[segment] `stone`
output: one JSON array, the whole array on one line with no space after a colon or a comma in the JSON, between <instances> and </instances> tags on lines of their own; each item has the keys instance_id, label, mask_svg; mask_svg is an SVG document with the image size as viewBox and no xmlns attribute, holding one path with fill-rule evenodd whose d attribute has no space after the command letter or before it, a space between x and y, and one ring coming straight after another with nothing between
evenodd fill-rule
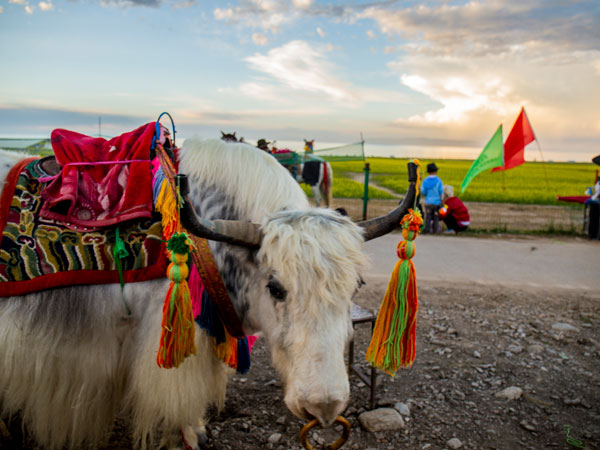
<instances>
[{"instance_id":1,"label":"stone","mask_svg":"<svg viewBox=\"0 0 600 450\"><path fill-rule=\"evenodd\" d=\"M521 396L523 392L521 388L514 386L510 386L501 391L497 392L494 397L510 400L515 400L521 397Z\"/></svg>"},{"instance_id":2,"label":"stone","mask_svg":"<svg viewBox=\"0 0 600 450\"><path fill-rule=\"evenodd\" d=\"M281 416L277 418L276 423L280 425L282 425L286 423L286 418L285 416Z\"/></svg>"},{"instance_id":3,"label":"stone","mask_svg":"<svg viewBox=\"0 0 600 450\"><path fill-rule=\"evenodd\" d=\"M410 410L407 404L401 402L397 402L396 404L395 402L394 409L396 409L401 415L406 416L410 416Z\"/></svg>"},{"instance_id":4,"label":"stone","mask_svg":"<svg viewBox=\"0 0 600 450\"><path fill-rule=\"evenodd\" d=\"M552 329L559 331L568 331L579 332L579 329L570 324L563 322L557 322L552 325Z\"/></svg>"},{"instance_id":5,"label":"stone","mask_svg":"<svg viewBox=\"0 0 600 450\"><path fill-rule=\"evenodd\" d=\"M524 420L523 419L520 423L521 426L528 431L532 432L536 431L536 430L535 426Z\"/></svg>"},{"instance_id":6,"label":"stone","mask_svg":"<svg viewBox=\"0 0 600 450\"><path fill-rule=\"evenodd\" d=\"M543 352L544 351L544 347L542 345L538 344L531 344L533 345L529 345L527 349L528 353L535 354L539 354Z\"/></svg>"},{"instance_id":7,"label":"stone","mask_svg":"<svg viewBox=\"0 0 600 450\"><path fill-rule=\"evenodd\" d=\"M479 351L475 350L473 353L473 356L476 358L481 358L481 355Z\"/></svg>"},{"instance_id":8,"label":"stone","mask_svg":"<svg viewBox=\"0 0 600 450\"><path fill-rule=\"evenodd\" d=\"M405 424L403 419L399 412L392 408L380 408L371 411L367 411L359 415L358 420L364 429L370 432L375 432L391 430L405 429Z\"/></svg>"},{"instance_id":9,"label":"stone","mask_svg":"<svg viewBox=\"0 0 600 450\"><path fill-rule=\"evenodd\" d=\"M462 442L457 438L450 438L446 443L446 445L452 449L458 449L462 447Z\"/></svg>"},{"instance_id":10,"label":"stone","mask_svg":"<svg viewBox=\"0 0 600 450\"><path fill-rule=\"evenodd\" d=\"M282 436L280 433L274 433L269 436L268 441L269 443L274 444L278 443L281 440Z\"/></svg>"},{"instance_id":11,"label":"stone","mask_svg":"<svg viewBox=\"0 0 600 450\"><path fill-rule=\"evenodd\" d=\"M523 350L523 348L519 345L509 345L507 349L507 351L512 353L514 354L518 354L522 352Z\"/></svg>"}]
</instances>

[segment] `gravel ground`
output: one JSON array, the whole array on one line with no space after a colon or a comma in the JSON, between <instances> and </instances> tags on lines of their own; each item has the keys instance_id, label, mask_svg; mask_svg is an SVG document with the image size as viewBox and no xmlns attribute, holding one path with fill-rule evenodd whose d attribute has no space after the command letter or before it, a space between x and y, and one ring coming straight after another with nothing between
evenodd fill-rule
<instances>
[{"instance_id":1,"label":"gravel ground","mask_svg":"<svg viewBox=\"0 0 600 450\"><path fill-rule=\"evenodd\" d=\"M382 374L378 375L377 408L395 408L403 413L403 425L393 430L373 432L365 430L359 422L359 416L369 408L369 388L355 376L351 376L351 400L344 414L353 427L344 449L485 449L600 448L600 290L587 288L533 287L526 284L505 286L464 281L453 282L424 278L419 283L419 309L416 360L412 368L400 371L394 378ZM247 375L232 377L224 410L211 412L208 432L210 440L205 449L300 449L298 433L304 424L286 409L279 379L269 363L270 357L260 338L252 354L252 368ZM367 278L367 283L356 296L355 303L376 311L383 296L390 271L381 269L386 274ZM0 449L37 449L36 445L22 435L18 423L14 420L10 427L11 442L0 432ZM364 356L370 336L370 327L360 324L355 333L355 361L368 371ZM106 449L126 450L133 447L128 439L127 420L118 423ZM335 441L339 429L311 431L310 441L320 443ZM534 254L545 249L537 245L526 248ZM502 397L508 387L513 399Z\"/></svg>"},{"instance_id":2,"label":"gravel ground","mask_svg":"<svg viewBox=\"0 0 600 450\"><path fill-rule=\"evenodd\" d=\"M345 449L442 449L446 448L493 449L577 448L579 442L586 449L600 448L600 335L598 331L600 306L598 295L582 292L564 291L542 292L484 286L449 286L427 283L419 286L420 304L416 361L411 369L400 371L395 378L378 375L377 407L395 407L410 413L404 417L404 428L372 433L361 428L357 417L368 408L369 390L356 376L351 376L351 401L345 413L353 427ZM208 449L300 449L298 434L303 424L288 412L283 403L281 387L274 372L268 365L269 356L260 343L253 355L253 369L245 376L232 378L225 410L212 418L208 428L212 438ZM376 308L385 287L367 285L357 300L368 308ZM357 326L355 338L356 361L363 361L369 337L369 326ZM313 433L313 440L332 442L337 437L331 429ZM518 397L511 400L496 395L511 386Z\"/></svg>"}]
</instances>

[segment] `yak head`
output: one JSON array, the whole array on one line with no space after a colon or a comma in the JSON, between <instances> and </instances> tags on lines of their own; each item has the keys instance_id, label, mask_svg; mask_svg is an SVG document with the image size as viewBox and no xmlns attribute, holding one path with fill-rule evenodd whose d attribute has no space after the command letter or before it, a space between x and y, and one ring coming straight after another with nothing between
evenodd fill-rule
<instances>
[{"instance_id":1,"label":"yak head","mask_svg":"<svg viewBox=\"0 0 600 450\"><path fill-rule=\"evenodd\" d=\"M352 295L359 286L359 271L364 259L362 244L366 241L388 233L396 227L415 199L416 165L407 194L401 204L388 215L363 222L355 223L333 210L311 208L298 210L284 209L267 216L261 224L232 220L209 220L196 216L190 201L185 201L181 211L182 224L189 232L198 236L250 249L249 254L255 268L250 277L246 276L245 297L249 299L241 315L246 332L262 332L268 339L274 365L284 380L285 401L289 409L301 419L316 418L325 426L331 425L346 406L349 398L349 384L344 359L344 350L352 332L350 312ZM181 192L185 196L188 191L186 178L180 175Z\"/></svg>"}]
</instances>

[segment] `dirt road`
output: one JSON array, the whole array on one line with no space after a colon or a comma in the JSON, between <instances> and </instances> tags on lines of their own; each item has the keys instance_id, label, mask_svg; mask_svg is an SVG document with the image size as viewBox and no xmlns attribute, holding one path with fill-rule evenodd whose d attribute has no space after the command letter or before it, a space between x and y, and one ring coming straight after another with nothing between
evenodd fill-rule
<instances>
[{"instance_id":1,"label":"dirt road","mask_svg":"<svg viewBox=\"0 0 600 450\"><path fill-rule=\"evenodd\" d=\"M484 284L526 288L536 288L551 289L557 288L589 290L600 294L600 241L592 241L585 239L564 238L560 239L523 237L517 238L483 238L447 235L420 235L415 241L416 253L413 259L418 278L425 281L435 281L452 284ZM397 232L368 242L366 248L371 260L371 266L367 273L369 277L387 279L398 259L395 253L395 248L401 237Z\"/></svg>"}]
</instances>

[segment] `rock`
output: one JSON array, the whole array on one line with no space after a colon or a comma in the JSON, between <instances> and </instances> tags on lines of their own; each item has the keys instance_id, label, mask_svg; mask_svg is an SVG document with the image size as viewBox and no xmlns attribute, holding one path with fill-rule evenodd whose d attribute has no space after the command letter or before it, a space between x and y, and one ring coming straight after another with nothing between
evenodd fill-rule
<instances>
[{"instance_id":1,"label":"rock","mask_svg":"<svg viewBox=\"0 0 600 450\"><path fill-rule=\"evenodd\" d=\"M536 430L535 426L524 420L523 419L520 423L521 426L528 431L532 431L530 432L536 431Z\"/></svg>"},{"instance_id":2,"label":"rock","mask_svg":"<svg viewBox=\"0 0 600 450\"><path fill-rule=\"evenodd\" d=\"M281 417L277 418L276 423L280 425L282 425L286 423L286 417L284 416L279 416Z\"/></svg>"},{"instance_id":3,"label":"rock","mask_svg":"<svg viewBox=\"0 0 600 450\"><path fill-rule=\"evenodd\" d=\"M452 449L458 449L462 447L462 442L457 438L452 438L446 442L446 445Z\"/></svg>"},{"instance_id":4,"label":"rock","mask_svg":"<svg viewBox=\"0 0 600 450\"><path fill-rule=\"evenodd\" d=\"M512 353L514 354L518 354L522 352L523 350L523 348L521 346L517 345L510 345L509 347L508 345L507 351Z\"/></svg>"},{"instance_id":5,"label":"rock","mask_svg":"<svg viewBox=\"0 0 600 450\"><path fill-rule=\"evenodd\" d=\"M579 332L579 329L575 327L574 326L564 322L557 322L552 325L552 329L559 331L568 331Z\"/></svg>"},{"instance_id":6,"label":"rock","mask_svg":"<svg viewBox=\"0 0 600 450\"><path fill-rule=\"evenodd\" d=\"M358 419L363 428L370 432L376 432L390 430L396 430L403 429L405 426L404 421L399 412L392 408L381 408L370 411L367 411L359 415Z\"/></svg>"},{"instance_id":7,"label":"rock","mask_svg":"<svg viewBox=\"0 0 600 450\"><path fill-rule=\"evenodd\" d=\"M398 402L394 405L394 409L396 409L401 415L406 416L410 416L410 411L409 407L405 403L399 402Z\"/></svg>"},{"instance_id":8,"label":"rock","mask_svg":"<svg viewBox=\"0 0 600 450\"><path fill-rule=\"evenodd\" d=\"M269 436L268 441L269 443L274 444L278 443L281 440L282 436L280 433L274 433Z\"/></svg>"},{"instance_id":9,"label":"rock","mask_svg":"<svg viewBox=\"0 0 600 450\"><path fill-rule=\"evenodd\" d=\"M539 354L543 352L544 351L544 347L542 345L538 344L533 344L529 346L528 345L527 351L532 354Z\"/></svg>"},{"instance_id":10,"label":"rock","mask_svg":"<svg viewBox=\"0 0 600 450\"><path fill-rule=\"evenodd\" d=\"M501 391L497 392L494 396L498 398L503 398L509 400L515 400L521 397L521 396L523 392L521 388L514 386L510 386Z\"/></svg>"},{"instance_id":11,"label":"rock","mask_svg":"<svg viewBox=\"0 0 600 450\"><path fill-rule=\"evenodd\" d=\"M473 353L473 356L476 358L481 358L481 355L479 351L475 350Z\"/></svg>"}]
</instances>

